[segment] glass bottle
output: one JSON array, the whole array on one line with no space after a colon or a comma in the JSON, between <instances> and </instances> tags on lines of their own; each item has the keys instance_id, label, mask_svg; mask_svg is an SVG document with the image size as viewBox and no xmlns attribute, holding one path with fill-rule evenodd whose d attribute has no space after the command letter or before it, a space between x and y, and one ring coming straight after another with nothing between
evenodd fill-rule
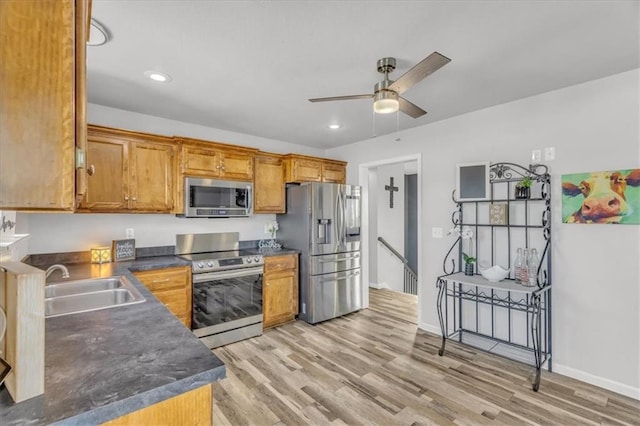
<instances>
[{"instance_id":1,"label":"glass bottle","mask_svg":"<svg viewBox=\"0 0 640 426\"><path fill-rule=\"evenodd\" d=\"M522 268L523 264L522 253L522 249L518 248L516 253L516 259L514 265L514 277L515 283L520 284L522 284Z\"/></svg>"},{"instance_id":2,"label":"glass bottle","mask_svg":"<svg viewBox=\"0 0 640 426\"><path fill-rule=\"evenodd\" d=\"M537 252L536 248L532 248L529 260L529 286L537 286L537 274L540 263Z\"/></svg>"},{"instance_id":3,"label":"glass bottle","mask_svg":"<svg viewBox=\"0 0 640 426\"><path fill-rule=\"evenodd\" d=\"M520 274L521 284L525 286L528 286L529 282L529 274L528 255L528 250L526 247L523 252L522 267L521 265Z\"/></svg>"}]
</instances>

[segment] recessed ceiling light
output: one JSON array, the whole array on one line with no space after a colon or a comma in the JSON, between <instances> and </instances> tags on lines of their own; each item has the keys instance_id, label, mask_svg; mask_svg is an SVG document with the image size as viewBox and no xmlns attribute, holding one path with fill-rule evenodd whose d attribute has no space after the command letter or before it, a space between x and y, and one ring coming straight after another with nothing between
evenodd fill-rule
<instances>
[{"instance_id":1,"label":"recessed ceiling light","mask_svg":"<svg viewBox=\"0 0 640 426\"><path fill-rule=\"evenodd\" d=\"M341 128L343 126L339 124L330 124L328 127L333 130L336 130Z\"/></svg>"},{"instance_id":2,"label":"recessed ceiling light","mask_svg":"<svg viewBox=\"0 0 640 426\"><path fill-rule=\"evenodd\" d=\"M172 80L171 76L167 74L161 72L155 71L150 71L152 70L148 71L145 71L144 75L148 78L155 81L160 82L168 82Z\"/></svg>"}]
</instances>

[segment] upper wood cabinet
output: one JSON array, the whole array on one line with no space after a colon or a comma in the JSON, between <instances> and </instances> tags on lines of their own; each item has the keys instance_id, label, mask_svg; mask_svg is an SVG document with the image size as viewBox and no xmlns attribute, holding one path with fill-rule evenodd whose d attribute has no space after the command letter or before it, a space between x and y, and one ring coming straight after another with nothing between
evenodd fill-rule
<instances>
[{"instance_id":1,"label":"upper wood cabinet","mask_svg":"<svg viewBox=\"0 0 640 426\"><path fill-rule=\"evenodd\" d=\"M85 149L86 107L86 48L88 13L87 1L43 0L38 1L2 0L0 4L0 110L0 209L56 211L74 211L76 200L84 195L84 169L78 170L78 184L76 188L76 146Z\"/></svg>"},{"instance_id":2,"label":"upper wood cabinet","mask_svg":"<svg viewBox=\"0 0 640 426\"><path fill-rule=\"evenodd\" d=\"M88 135L87 166L89 170L88 190L79 208L94 211L129 211L170 212L174 204L174 177L175 145L170 138L97 126L89 126Z\"/></svg>"},{"instance_id":3,"label":"upper wood cabinet","mask_svg":"<svg viewBox=\"0 0 640 426\"><path fill-rule=\"evenodd\" d=\"M298 254L291 254L289 255L271 256L265 257L264 273L263 280L263 324L264 328L270 327L294 320L298 312Z\"/></svg>"},{"instance_id":4,"label":"upper wood cabinet","mask_svg":"<svg viewBox=\"0 0 640 426\"><path fill-rule=\"evenodd\" d=\"M253 171L254 155L258 150L254 149L184 138L175 138L181 145L181 150L180 169L183 176L199 176L224 179L229 180L245 180L249 181L253 180Z\"/></svg>"},{"instance_id":5,"label":"upper wood cabinet","mask_svg":"<svg viewBox=\"0 0 640 426\"><path fill-rule=\"evenodd\" d=\"M346 162L315 157L306 156L294 154L289 154L285 156L285 182L290 183L313 182L327 182L340 183L344 184L346 180Z\"/></svg>"},{"instance_id":6,"label":"upper wood cabinet","mask_svg":"<svg viewBox=\"0 0 640 426\"><path fill-rule=\"evenodd\" d=\"M254 197L254 213L284 213L286 209L285 196L284 173L284 161L281 155L263 153L259 153L255 158Z\"/></svg>"}]
</instances>

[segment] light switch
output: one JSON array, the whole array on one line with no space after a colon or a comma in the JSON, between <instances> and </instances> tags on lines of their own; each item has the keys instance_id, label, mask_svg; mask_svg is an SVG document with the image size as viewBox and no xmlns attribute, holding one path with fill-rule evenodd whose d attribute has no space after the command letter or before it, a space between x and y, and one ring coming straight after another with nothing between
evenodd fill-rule
<instances>
[{"instance_id":1,"label":"light switch","mask_svg":"<svg viewBox=\"0 0 640 426\"><path fill-rule=\"evenodd\" d=\"M442 238L443 236L443 229L439 227L433 227L432 230L432 238Z\"/></svg>"},{"instance_id":2,"label":"light switch","mask_svg":"<svg viewBox=\"0 0 640 426\"><path fill-rule=\"evenodd\" d=\"M537 163L541 161L541 150L532 150L531 156L531 160L533 163Z\"/></svg>"}]
</instances>

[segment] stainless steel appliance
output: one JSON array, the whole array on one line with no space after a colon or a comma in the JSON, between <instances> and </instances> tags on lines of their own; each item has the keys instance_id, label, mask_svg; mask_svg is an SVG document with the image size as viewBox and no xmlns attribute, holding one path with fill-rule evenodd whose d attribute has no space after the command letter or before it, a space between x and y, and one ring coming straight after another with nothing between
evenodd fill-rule
<instances>
[{"instance_id":1,"label":"stainless steel appliance","mask_svg":"<svg viewBox=\"0 0 640 426\"><path fill-rule=\"evenodd\" d=\"M287 213L276 216L279 223L278 239L287 247L300 250L300 318L309 323L316 323L349 313L362 308L362 289L360 259L361 188L357 186L323 183L307 183L297 186L287 187Z\"/></svg>"},{"instance_id":2,"label":"stainless steel appliance","mask_svg":"<svg viewBox=\"0 0 640 426\"><path fill-rule=\"evenodd\" d=\"M244 253L239 250L239 233L196 234L180 234L176 236L176 255L192 262L193 299L192 316L192 328L194 333L209 349L244 339L260 335L263 331L262 286L264 260L262 256L251 253Z\"/></svg>"},{"instance_id":3,"label":"stainless steel appliance","mask_svg":"<svg viewBox=\"0 0 640 426\"><path fill-rule=\"evenodd\" d=\"M184 217L242 217L251 215L253 183L249 182L225 181L209 179L185 177L184 190Z\"/></svg>"}]
</instances>

